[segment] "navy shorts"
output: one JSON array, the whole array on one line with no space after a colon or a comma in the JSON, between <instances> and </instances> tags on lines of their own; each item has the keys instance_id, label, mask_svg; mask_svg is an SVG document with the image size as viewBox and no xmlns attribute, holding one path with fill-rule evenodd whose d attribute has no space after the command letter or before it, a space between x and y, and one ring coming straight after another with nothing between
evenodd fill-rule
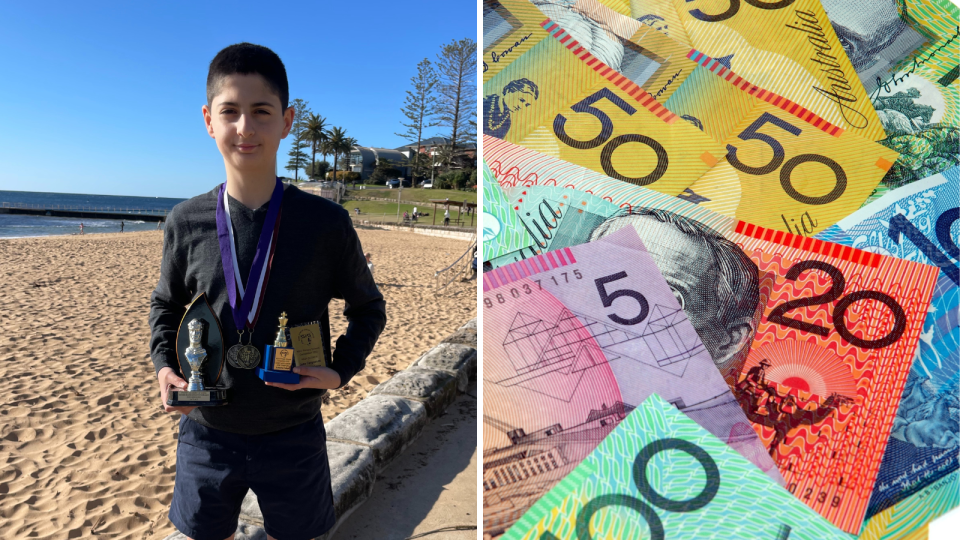
<instances>
[{"instance_id":1,"label":"navy shorts","mask_svg":"<svg viewBox=\"0 0 960 540\"><path fill-rule=\"evenodd\" d=\"M260 435L242 435L206 427L185 417L181 417L177 452L175 485L169 518L179 531L196 540L224 540L236 531L242 501L249 488L257 495L267 534L279 540L305 540L320 536L335 524L331 481L322 416L318 414L315 419L277 432Z\"/></svg>"}]
</instances>

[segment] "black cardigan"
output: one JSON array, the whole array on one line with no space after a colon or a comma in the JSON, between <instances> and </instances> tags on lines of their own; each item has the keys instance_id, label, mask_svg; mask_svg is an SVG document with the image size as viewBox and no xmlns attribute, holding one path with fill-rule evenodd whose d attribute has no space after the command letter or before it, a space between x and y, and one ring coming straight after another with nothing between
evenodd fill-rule
<instances>
[{"instance_id":1,"label":"black cardigan","mask_svg":"<svg viewBox=\"0 0 960 540\"><path fill-rule=\"evenodd\" d=\"M328 326L321 334L328 365L339 373L343 387L364 365L386 323L385 303L368 268L359 240L347 211L334 203L290 186L285 186L276 248L263 302L251 342L264 354L264 345L274 343L280 313L286 311L290 326L327 319L327 307L331 298L345 299L344 314L349 323L345 334L338 338L332 357ZM151 357L156 372L167 365L180 375L176 349L176 333L186 307L197 294L204 291L214 313L220 320L226 349L239 341L228 299L217 237L216 212L218 188L178 204L166 219L160 280L151 298L149 321L151 328ZM254 370L237 369L225 362L220 383L232 388L230 403L221 407L197 407L188 417L208 427L237 433L256 434L274 432L312 419L320 412L322 390L308 389L289 391L264 385ZM268 205L252 211L228 196L241 275L245 287Z\"/></svg>"}]
</instances>

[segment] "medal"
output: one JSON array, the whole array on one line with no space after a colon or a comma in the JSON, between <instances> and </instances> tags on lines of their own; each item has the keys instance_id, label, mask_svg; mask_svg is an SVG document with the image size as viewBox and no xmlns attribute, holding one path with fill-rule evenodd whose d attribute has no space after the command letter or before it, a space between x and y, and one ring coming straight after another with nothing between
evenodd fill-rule
<instances>
[{"instance_id":1,"label":"medal","mask_svg":"<svg viewBox=\"0 0 960 540\"><path fill-rule=\"evenodd\" d=\"M235 249L235 243L225 183L221 187L218 196L216 216L219 245L229 302L237 331L240 336L239 343L231 347L227 352L228 363L233 367L243 369L253 369L259 365L261 358L260 352L252 343L252 333L257 321L265 292L276 244L280 219L280 210L283 194L282 184L278 177L269 205L245 288L241 277ZM247 345L242 343L243 332L248 332L249 338Z\"/></svg>"},{"instance_id":2,"label":"medal","mask_svg":"<svg viewBox=\"0 0 960 540\"><path fill-rule=\"evenodd\" d=\"M230 365L236 368L245 369L253 369L259 365L261 356L259 350L249 343L245 345L242 342L243 331L237 331L240 336L239 343L231 347L227 353L227 360ZM252 333L249 338L252 340Z\"/></svg>"}]
</instances>

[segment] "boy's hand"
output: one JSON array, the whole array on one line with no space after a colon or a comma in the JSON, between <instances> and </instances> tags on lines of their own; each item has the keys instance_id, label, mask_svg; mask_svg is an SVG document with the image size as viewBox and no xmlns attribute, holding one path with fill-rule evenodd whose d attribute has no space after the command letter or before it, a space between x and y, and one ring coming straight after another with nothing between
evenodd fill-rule
<instances>
[{"instance_id":1,"label":"boy's hand","mask_svg":"<svg viewBox=\"0 0 960 540\"><path fill-rule=\"evenodd\" d=\"M176 374L170 367L164 367L159 371L157 376L160 389L162 407L165 412L179 412L186 415L196 407L174 407L167 405L168 391L170 387L174 387L184 390L187 388L187 382Z\"/></svg>"},{"instance_id":2,"label":"boy's hand","mask_svg":"<svg viewBox=\"0 0 960 540\"><path fill-rule=\"evenodd\" d=\"M297 366L291 371L300 375L300 382L297 384L293 384L266 382L266 386L272 386L288 390L296 390L305 388L324 389L334 389L340 387L340 376L335 370L325 367L319 367Z\"/></svg>"}]
</instances>

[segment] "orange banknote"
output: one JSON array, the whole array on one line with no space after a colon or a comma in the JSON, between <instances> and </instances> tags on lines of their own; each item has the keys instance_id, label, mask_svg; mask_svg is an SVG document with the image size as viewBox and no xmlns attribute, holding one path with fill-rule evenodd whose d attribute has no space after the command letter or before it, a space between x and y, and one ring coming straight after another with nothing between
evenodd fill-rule
<instances>
[{"instance_id":1,"label":"orange banknote","mask_svg":"<svg viewBox=\"0 0 960 540\"><path fill-rule=\"evenodd\" d=\"M743 408L775 460L792 494L845 531L859 534L873 486L918 341L927 307L938 275L938 268L738 222L733 239L758 267L763 314L746 358L737 367L725 374Z\"/></svg>"}]
</instances>

